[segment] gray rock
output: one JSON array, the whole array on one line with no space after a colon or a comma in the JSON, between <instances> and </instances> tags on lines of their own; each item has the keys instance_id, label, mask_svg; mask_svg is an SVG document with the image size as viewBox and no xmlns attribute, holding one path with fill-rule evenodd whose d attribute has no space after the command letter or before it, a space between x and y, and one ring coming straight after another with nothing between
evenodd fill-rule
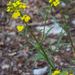
<instances>
[{"instance_id":1,"label":"gray rock","mask_svg":"<svg viewBox=\"0 0 75 75\"><path fill-rule=\"evenodd\" d=\"M59 6L61 6L63 8L67 7L66 6L66 4L62 2Z\"/></svg>"},{"instance_id":2,"label":"gray rock","mask_svg":"<svg viewBox=\"0 0 75 75\"><path fill-rule=\"evenodd\" d=\"M71 49L72 48L67 48L66 51L70 51Z\"/></svg>"},{"instance_id":3,"label":"gray rock","mask_svg":"<svg viewBox=\"0 0 75 75\"><path fill-rule=\"evenodd\" d=\"M73 24L75 25L75 20L73 20L72 23Z\"/></svg>"},{"instance_id":4,"label":"gray rock","mask_svg":"<svg viewBox=\"0 0 75 75\"><path fill-rule=\"evenodd\" d=\"M60 62L60 65L63 66L65 64L62 62Z\"/></svg>"},{"instance_id":5,"label":"gray rock","mask_svg":"<svg viewBox=\"0 0 75 75\"><path fill-rule=\"evenodd\" d=\"M34 69L33 72L34 75L44 75L47 71L48 67L46 65L44 68L38 69Z\"/></svg>"}]
</instances>

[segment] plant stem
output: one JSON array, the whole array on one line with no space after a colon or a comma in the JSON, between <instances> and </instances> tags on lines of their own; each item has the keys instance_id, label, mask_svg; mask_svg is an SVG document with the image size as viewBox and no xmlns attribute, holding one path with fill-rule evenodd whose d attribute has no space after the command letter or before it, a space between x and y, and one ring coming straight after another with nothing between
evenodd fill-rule
<instances>
[{"instance_id":1,"label":"plant stem","mask_svg":"<svg viewBox=\"0 0 75 75\"><path fill-rule=\"evenodd\" d=\"M41 41L41 45L42 45L43 39L45 32L46 21L48 16L49 9L48 8L47 14L45 20L44 28L43 32L43 36Z\"/></svg>"},{"instance_id":2,"label":"plant stem","mask_svg":"<svg viewBox=\"0 0 75 75\"><path fill-rule=\"evenodd\" d=\"M71 45L74 50L75 53L75 50L72 39L71 38L70 32L68 26L67 28L68 25L66 21L65 14L64 15L63 13L59 6L58 5L59 10L60 10L62 15L63 15L64 21L66 25L67 29L66 27L66 33L67 31L71 44Z\"/></svg>"},{"instance_id":3,"label":"plant stem","mask_svg":"<svg viewBox=\"0 0 75 75\"><path fill-rule=\"evenodd\" d=\"M45 52L42 46L35 37L31 30L30 29L27 23L27 21L26 23L24 19L24 21L29 31L38 44L40 47L44 55L44 57L46 60L50 65L53 69L54 70L56 70L55 66L53 64L49 59L48 61L48 57ZM21 16L23 17L22 13L20 11Z\"/></svg>"},{"instance_id":4,"label":"plant stem","mask_svg":"<svg viewBox=\"0 0 75 75\"><path fill-rule=\"evenodd\" d=\"M24 21L28 29L33 37L39 45L41 49L44 54L47 61L53 69L53 70L57 70L55 68L50 61L49 61L47 56L43 48L36 38L35 37L29 27L25 21Z\"/></svg>"}]
</instances>

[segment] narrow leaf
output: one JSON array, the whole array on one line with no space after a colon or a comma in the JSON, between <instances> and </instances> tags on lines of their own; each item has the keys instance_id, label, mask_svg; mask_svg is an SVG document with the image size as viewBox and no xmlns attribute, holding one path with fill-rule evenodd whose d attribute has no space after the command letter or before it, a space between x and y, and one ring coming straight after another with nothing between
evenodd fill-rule
<instances>
[{"instance_id":1,"label":"narrow leaf","mask_svg":"<svg viewBox=\"0 0 75 75\"><path fill-rule=\"evenodd\" d=\"M45 17L43 13L38 9L38 11L42 16L44 19L45 21Z\"/></svg>"}]
</instances>

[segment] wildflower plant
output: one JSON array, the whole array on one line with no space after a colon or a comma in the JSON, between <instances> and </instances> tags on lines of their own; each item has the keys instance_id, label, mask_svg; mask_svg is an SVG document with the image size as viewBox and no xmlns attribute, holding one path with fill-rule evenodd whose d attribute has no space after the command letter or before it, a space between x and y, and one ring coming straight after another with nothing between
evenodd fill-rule
<instances>
[{"instance_id":1,"label":"wildflower plant","mask_svg":"<svg viewBox=\"0 0 75 75\"><path fill-rule=\"evenodd\" d=\"M57 50L60 51L62 50L58 49L57 49L60 44L65 45L70 45L70 44L66 43L60 43L61 40L65 33L62 34L57 43L58 44L55 44L56 47L53 51L52 49L51 40L49 40L50 45L49 48L45 49L43 49L42 44L46 37L49 32L53 27L48 30L46 34L45 31L45 29L47 17L49 16L53 18L56 22L57 23L62 27L65 28L66 31L70 39L71 43L72 48L73 46L73 48L75 52L75 48L74 48L72 40L70 35L69 28L69 27L66 21L65 15L73 10L75 9L73 9L67 12L64 13L66 14L63 13L61 7L60 9L59 5L62 0L58 1L60 0L49 0L50 5L46 6L47 11L46 18L43 13L39 10L38 11L42 16L44 19L45 20L44 29L42 29L43 31L43 36L41 41L40 39L41 42L38 41L40 40L37 40L35 36L34 36L27 23L30 19L30 18L27 14L23 14L24 9L28 6L27 5L26 3L22 3L21 0L14 0L13 2L9 1L10 2L6 5L8 5L7 10L7 12L12 12L13 13L12 16L13 18L17 18L18 17L22 20L23 20L26 25L27 26L23 26L19 25L18 24L17 29L19 32L18 36L21 34L27 37L28 37L29 40L28 41L30 44L34 46L35 47L31 50L36 49L38 51L37 56L33 57L28 60L27 61L26 63L31 60L34 59L35 59L33 66L34 66L34 65L38 59L41 59L47 61L48 64L50 65L49 70L49 75L69 75L69 74L68 72L63 72L65 71L61 72L60 70L58 71L56 70L54 61L53 56L53 52ZM65 26L64 24L64 27L62 23L61 25L51 14L50 16L49 13L50 8L52 10L52 7L54 6L58 7L61 12L64 19ZM36 42L36 43L35 45L27 35L26 32L26 28L27 28L35 40ZM51 52L49 53L45 52L49 49L51 49ZM51 73L51 69L55 70L54 71L54 73ZM22 46L20 49L28 45L29 44ZM66 8L67 10L68 5ZM47 57L49 56L52 58ZM68 4L69 2L69 0L68 0ZM51 11L51 13L50 14L53 12ZM39 33L41 30L38 32ZM70 74L71 75L72 75L74 74Z\"/></svg>"}]
</instances>

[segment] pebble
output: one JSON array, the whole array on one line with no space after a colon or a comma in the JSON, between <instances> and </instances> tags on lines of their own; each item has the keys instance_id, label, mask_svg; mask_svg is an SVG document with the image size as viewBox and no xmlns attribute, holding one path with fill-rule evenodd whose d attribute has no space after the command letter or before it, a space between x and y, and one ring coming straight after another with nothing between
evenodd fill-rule
<instances>
[{"instance_id":1,"label":"pebble","mask_svg":"<svg viewBox=\"0 0 75 75\"><path fill-rule=\"evenodd\" d=\"M16 24L16 22L17 21L13 20L11 26L11 27L15 28Z\"/></svg>"},{"instance_id":2,"label":"pebble","mask_svg":"<svg viewBox=\"0 0 75 75\"><path fill-rule=\"evenodd\" d=\"M73 24L75 25L75 20L73 20L72 23Z\"/></svg>"},{"instance_id":3,"label":"pebble","mask_svg":"<svg viewBox=\"0 0 75 75\"><path fill-rule=\"evenodd\" d=\"M60 7L65 8L66 6L67 5L63 2L58 6L62 6Z\"/></svg>"},{"instance_id":4,"label":"pebble","mask_svg":"<svg viewBox=\"0 0 75 75\"><path fill-rule=\"evenodd\" d=\"M13 32L9 32L8 35L15 35L17 33Z\"/></svg>"},{"instance_id":5,"label":"pebble","mask_svg":"<svg viewBox=\"0 0 75 75\"><path fill-rule=\"evenodd\" d=\"M2 71L1 73L0 71L0 75L4 75L4 71Z\"/></svg>"},{"instance_id":6,"label":"pebble","mask_svg":"<svg viewBox=\"0 0 75 75\"><path fill-rule=\"evenodd\" d=\"M13 32L9 32L8 35L15 35L17 33Z\"/></svg>"},{"instance_id":7,"label":"pebble","mask_svg":"<svg viewBox=\"0 0 75 75\"><path fill-rule=\"evenodd\" d=\"M11 62L11 66L15 65L13 64L15 63Z\"/></svg>"},{"instance_id":8,"label":"pebble","mask_svg":"<svg viewBox=\"0 0 75 75\"><path fill-rule=\"evenodd\" d=\"M8 42L11 40L8 36L6 40Z\"/></svg>"},{"instance_id":9,"label":"pebble","mask_svg":"<svg viewBox=\"0 0 75 75\"><path fill-rule=\"evenodd\" d=\"M23 71L22 75L30 75L30 73L24 73Z\"/></svg>"},{"instance_id":10,"label":"pebble","mask_svg":"<svg viewBox=\"0 0 75 75\"><path fill-rule=\"evenodd\" d=\"M17 53L15 52L7 54L10 56L13 56Z\"/></svg>"},{"instance_id":11,"label":"pebble","mask_svg":"<svg viewBox=\"0 0 75 75\"><path fill-rule=\"evenodd\" d=\"M2 57L2 51L0 51L0 57Z\"/></svg>"},{"instance_id":12,"label":"pebble","mask_svg":"<svg viewBox=\"0 0 75 75\"><path fill-rule=\"evenodd\" d=\"M17 71L17 68L15 67L13 67L13 71Z\"/></svg>"},{"instance_id":13,"label":"pebble","mask_svg":"<svg viewBox=\"0 0 75 75\"><path fill-rule=\"evenodd\" d=\"M47 33L48 30L49 30L50 28L52 28L51 30L49 31L48 35L53 34L53 35L58 35L61 34L61 30L63 34L65 31L64 29L62 30L62 27L61 27L56 23L55 24L51 24L50 26L45 26L45 33ZM41 30L41 29L44 29L44 26L38 26L36 27L37 30ZM67 33L64 34L64 36L67 36ZM43 31L41 31L42 33ZM53 27L53 28L52 27Z\"/></svg>"},{"instance_id":14,"label":"pebble","mask_svg":"<svg viewBox=\"0 0 75 75\"><path fill-rule=\"evenodd\" d=\"M46 65L44 68L38 69L34 69L33 72L34 75L44 75L47 71L48 67Z\"/></svg>"},{"instance_id":15,"label":"pebble","mask_svg":"<svg viewBox=\"0 0 75 75\"><path fill-rule=\"evenodd\" d=\"M6 64L2 66L2 69L6 69L7 68L8 70L9 66L10 65Z\"/></svg>"},{"instance_id":16,"label":"pebble","mask_svg":"<svg viewBox=\"0 0 75 75\"><path fill-rule=\"evenodd\" d=\"M61 19L62 15L59 13L55 15L55 18Z\"/></svg>"},{"instance_id":17,"label":"pebble","mask_svg":"<svg viewBox=\"0 0 75 75\"><path fill-rule=\"evenodd\" d=\"M65 64L62 62L60 62L60 65L63 66Z\"/></svg>"},{"instance_id":18,"label":"pebble","mask_svg":"<svg viewBox=\"0 0 75 75\"><path fill-rule=\"evenodd\" d=\"M67 48L66 51L70 51L71 49L72 48Z\"/></svg>"}]
</instances>

